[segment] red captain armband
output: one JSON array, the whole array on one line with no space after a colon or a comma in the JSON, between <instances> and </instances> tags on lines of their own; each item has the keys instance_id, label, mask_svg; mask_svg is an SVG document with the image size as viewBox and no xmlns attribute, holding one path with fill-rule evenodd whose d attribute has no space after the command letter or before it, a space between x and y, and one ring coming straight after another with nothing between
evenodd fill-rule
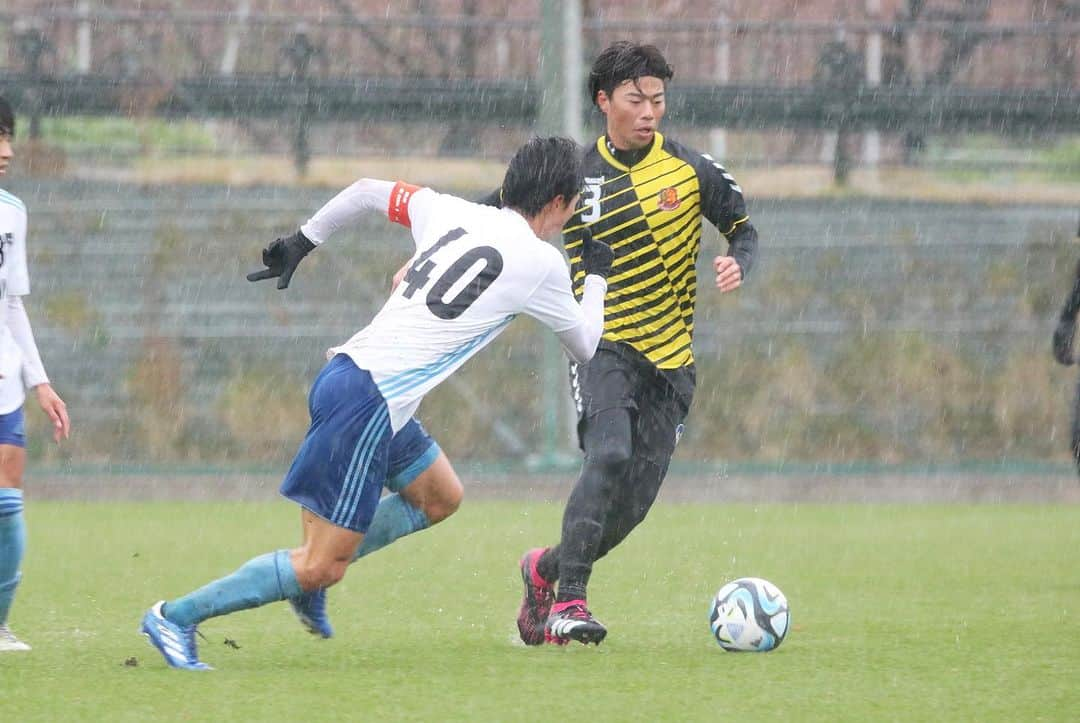
<instances>
[{"instance_id":1,"label":"red captain armband","mask_svg":"<svg viewBox=\"0 0 1080 723\"><path fill-rule=\"evenodd\" d=\"M408 213L409 202L414 194L422 188L409 184L400 181L395 184L390 194L389 205L387 213L390 221L401 224L406 227L411 227L411 220Z\"/></svg>"}]
</instances>

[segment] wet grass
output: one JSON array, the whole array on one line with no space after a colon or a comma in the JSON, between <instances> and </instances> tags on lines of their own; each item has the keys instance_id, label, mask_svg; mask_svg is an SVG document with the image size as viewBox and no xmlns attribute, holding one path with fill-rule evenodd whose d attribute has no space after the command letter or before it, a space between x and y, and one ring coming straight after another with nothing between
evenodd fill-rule
<instances>
[{"instance_id":1,"label":"wet grass","mask_svg":"<svg viewBox=\"0 0 1080 723\"><path fill-rule=\"evenodd\" d=\"M0 710L3 720L648 720L1067 720L1080 708L1076 675L1080 667L1080 508L1073 506L765 506L659 505L644 526L594 570L591 603L611 632L603 646L529 649L514 643L518 586L516 560L522 550L553 537L562 511L552 504L467 502L455 519L361 561L330 595L336 638L320 642L303 633L283 603L205 623L202 656L218 670L204 675L172 671L135 632L142 612L153 600L186 592L262 552L294 543L300 526L289 504L111 504L28 502L29 554L11 623L35 650L0 656ZM793 630L778 651L764 655L724 653L710 638L706 618L707 601L724 580L743 575L765 576L781 586L792 604Z\"/></svg>"}]
</instances>

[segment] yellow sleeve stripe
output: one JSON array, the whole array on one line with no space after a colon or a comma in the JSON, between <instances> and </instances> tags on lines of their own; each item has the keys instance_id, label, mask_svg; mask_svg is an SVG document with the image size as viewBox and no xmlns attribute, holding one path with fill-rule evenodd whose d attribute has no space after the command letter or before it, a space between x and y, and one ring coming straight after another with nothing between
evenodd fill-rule
<instances>
[{"instance_id":1,"label":"yellow sleeve stripe","mask_svg":"<svg viewBox=\"0 0 1080 723\"><path fill-rule=\"evenodd\" d=\"M749 220L749 216L745 216L733 223L731 227L728 231L724 231L722 235L727 236L734 232L737 226Z\"/></svg>"}]
</instances>

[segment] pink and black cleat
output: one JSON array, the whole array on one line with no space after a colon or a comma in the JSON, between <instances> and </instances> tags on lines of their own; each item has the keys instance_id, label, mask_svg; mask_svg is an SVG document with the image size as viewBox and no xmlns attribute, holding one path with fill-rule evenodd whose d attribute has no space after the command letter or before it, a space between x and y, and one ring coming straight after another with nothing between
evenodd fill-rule
<instances>
[{"instance_id":1,"label":"pink and black cleat","mask_svg":"<svg viewBox=\"0 0 1080 723\"><path fill-rule=\"evenodd\" d=\"M553 586L540 576L536 568L537 563L548 548L538 548L527 551L519 563L524 587L524 593L517 620L520 637L525 644L531 646L540 645L545 642L545 625L555 599Z\"/></svg>"}]
</instances>

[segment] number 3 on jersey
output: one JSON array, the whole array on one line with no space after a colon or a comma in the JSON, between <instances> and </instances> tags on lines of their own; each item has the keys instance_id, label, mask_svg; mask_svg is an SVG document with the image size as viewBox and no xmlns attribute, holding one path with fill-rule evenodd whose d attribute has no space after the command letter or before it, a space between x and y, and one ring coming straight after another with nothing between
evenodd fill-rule
<instances>
[{"instance_id":1,"label":"number 3 on jersey","mask_svg":"<svg viewBox=\"0 0 1080 723\"><path fill-rule=\"evenodd\" d=\"M601 215L601 201L602 185L604 182L604 176L592 177L585 178L585 182L581 197L581 204L583 209L581 220L585 223L592 223L600 219Z\"/></svg>"},{"instance_id":2,"label":"number 3 on jersey","mask_svg":"<svg viewBox=\"0 0 1080 723\"><path fill-rule=\"evenodd\" d=\"M425 300L427 308L437 317L448 320L455 319L462 315L499 276L503 268L503 258L495 248L488 246L472 247L450 265L430 287ZM443 247L466 234L465 229L458 228L450 231L443 236L430 248L419 256L403 278L403 296L410 300L417 291L427 286L438 264L429 259ZM464 276L475 269L475 273L449 301L445 297L453 287L459 286Z\"/></svg>"}]
</instances>

